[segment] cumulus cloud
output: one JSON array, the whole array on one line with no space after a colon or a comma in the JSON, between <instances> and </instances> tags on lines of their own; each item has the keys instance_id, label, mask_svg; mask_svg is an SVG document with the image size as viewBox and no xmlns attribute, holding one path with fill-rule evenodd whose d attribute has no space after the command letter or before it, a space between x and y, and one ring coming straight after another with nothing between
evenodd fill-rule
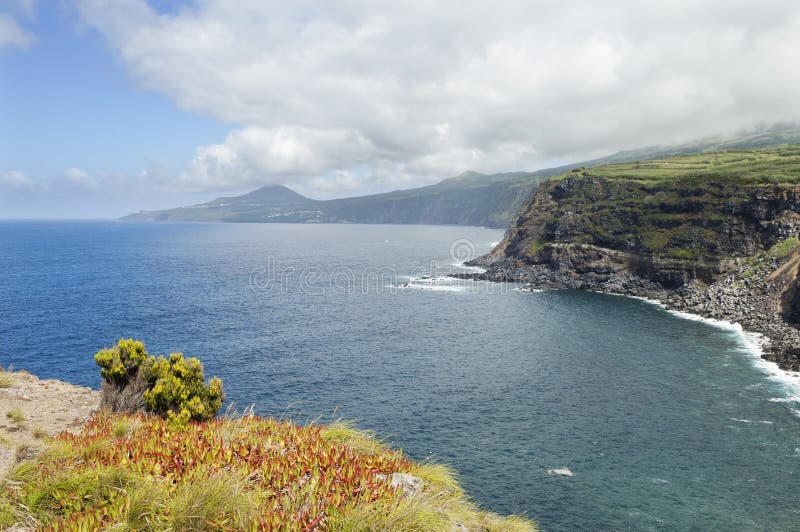
<instances>
[{"instance_id":1,"label":"cumulus cloud","mask_svg":"<svg viewBox=\"0 0 800 532\"><path fill-rule=\"evenodd\" d=\"M65 170L65 175L68 182L79 187L91 188L97 184L94 178L87 172L79 168L72 167Z\"/></svg>"},{"instance_id":2,"label":"cumulus cloud","mask_svg":"<svg viewBox=\"0 0 800 532\"><path fill-rule=\"evenodd\" d=\"M31 178L21 171L17 170L9 170L0 176L0 184L13 189L26 190L31 190L35 188L36 184Z\"/></svg>"},{"instance_id":3,"label":"cumulus cloud","mask_svg":"<svg viewBox=\"0 0 800 532\"><path fill-rule=\"evenodd\" d=\"M82 22L102 33L141 86L165 95L182 108L240 126L219 144L202 146L176 181L190 188L220 188L282 182L349 190L367 183L381 186L424 183L469 169L488 171L535 169L554 161L571 161L646 144L673 142L750 126L800 118L800 70L795 55L800 46L800 6L792 0L735 1L675 0L669 2L513 0L494 2L392 2L359 0L317 3L302 2L204 0L170 14L159 13L144 0L121 0L111 5L101 0L76 0Z\"/></svg>"},{"instance_id":4,"label":"cumulus cloud","mask_svg":"<svg viewBox=\"0 0 800 532\"><path fill-rule=\"evenodd\" d=\"M13 17L5 13L0 13L0 49L16 47L17 48L26 48L32 44L35 40L34 35L21 27Z\"/></svg>"},{"instance_id":5,"label":"cumulus cloud","mask_svg":"<svg viewBox=\"0 0 800 532\"><path fill-rule=\"evenodd\" d=\"M339 129L325 130L296 127L280 127L274 128L248 127L232 131L222 144L202 146L197 148L195 157L181 177L187 184L201 188L214 188L224 184L235 186L247 186L282 182L322 173L329 169L365 162L374 151L368 140L356 131Z\"/></svg>"}]
</instances>

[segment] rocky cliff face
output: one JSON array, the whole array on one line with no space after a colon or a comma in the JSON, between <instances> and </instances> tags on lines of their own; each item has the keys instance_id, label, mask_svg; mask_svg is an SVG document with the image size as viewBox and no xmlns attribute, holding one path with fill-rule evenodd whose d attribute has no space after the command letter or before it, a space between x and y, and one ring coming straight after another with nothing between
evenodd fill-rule
<instances>
[{"instance_id":1,"label":"rocky cliff face","mask_svg":"<svg viewBox=\"0 0 800 532\"><path fill-rule=\"evenodd\" d=\"M496 251L494 257L510 257L528 264L545 264L555 269L586 273L607 274L626 271L669 288L677 288L697 279L710 283L721 274L732 270L743 261L800 231L800 185L750 185L713 180L707 181L687 180L668 184L624 181L571 173L564 179L542 184Z\"/></svg>"},{"instance_id":2,"label":"rocky cliff face","mask_svg":"<svg viewBox=\"0 0 800 532\"><path fill-rule=\"evenodd\" d=\"M706 154L703 159L685 158L577 170L540 185L496 249L473 263L489 268L483 279L524 281L540 288L579 288L656 298L677 309L737 322L772 339L767 357L786 368L800 370L800 276L800 153L796 149Z\"/></svg>"}]
</instances>

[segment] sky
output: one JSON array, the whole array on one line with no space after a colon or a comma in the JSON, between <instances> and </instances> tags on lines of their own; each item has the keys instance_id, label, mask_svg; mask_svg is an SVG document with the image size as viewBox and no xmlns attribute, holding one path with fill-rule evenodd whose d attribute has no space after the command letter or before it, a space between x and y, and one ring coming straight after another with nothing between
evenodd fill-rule
<instances>
[{"instance_id":1,"label":"sky","mask_svg":"<svg viewBox=\"0 0 800 532\"><path fill-rule=\"evenodd\" d=\"M494 2L349 0L345 1L194 0L0 0L0 218L112 218L134 211L189 204L279 183L311 197L323 199L421 186L470 170L488 173L537 169L584 160L624 149L681 142L800 118L800 2L779 0L605 1L498 0Z\"/></svg>"}]
</instances>

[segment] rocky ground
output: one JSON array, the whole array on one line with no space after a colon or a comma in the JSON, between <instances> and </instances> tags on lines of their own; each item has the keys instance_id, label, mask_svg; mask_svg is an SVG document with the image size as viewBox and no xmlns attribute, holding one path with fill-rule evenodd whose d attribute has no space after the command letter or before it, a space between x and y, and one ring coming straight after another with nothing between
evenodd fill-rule
<instances>
[{"instance_id":1,"label":"rocky ground","mask_svg":"<svg viewBox=\"0 0 800 532\"><path fill-rule=\"evenodd\" d=\"M780 298L787 285L780 279L783 273L796 277L800 257L795 256L782 260L774 260L754 272L752 268L742 268L721 277L709 285L696 281L675 289L668 289L657 283L637 276L625 270L593 271L560 268L545 264L528 264L505 257L494 257L486 255L466 264L488 268L485 273L451 274L456 278L508 282L522 282L535 289L578 289L641 297L659 301L669 309L740 324L744 330L761 334L765 339L763 358L778 364L781 369L800 372L800 329L784 320L780 312Z\"/></svg>"},{"instance_id":2,"label":"rocky ground","mask_svg":"<svg viewBox=\"0 0 800 532\"><path fill-rule=\"evenodd\" d=\"M54 436L62 431L78 431L93 412L99 408L100 392L92 389L55 380L42 380L24 371L0 371L0 480L16 462L35 455L44 445L44 440L49 436Z\"/></svg>"}]
</instances>

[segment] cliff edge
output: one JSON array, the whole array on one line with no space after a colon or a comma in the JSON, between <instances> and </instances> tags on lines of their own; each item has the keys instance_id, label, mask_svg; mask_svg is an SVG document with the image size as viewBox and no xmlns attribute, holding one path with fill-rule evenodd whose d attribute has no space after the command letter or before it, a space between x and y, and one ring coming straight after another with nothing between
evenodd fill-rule
<instances>
[{"instance_id":1,"label":"cliff edge","mask_svg":"<svg viewBox=\"0 0 800 532\"><path fill-rule=\"evenodd\" d=\"M764 334L769 340L764 356L788 370L800 370L800 239L800 147L787 146L758 150L733 150L648 161L576 169L540 185L496 249L471 263L486 267L488 271L475 277L492 280L526 282L537 288L576 288L639 296L660 300L670 308L739 323L747 330Z\"/></svg>"}]
</instances>

